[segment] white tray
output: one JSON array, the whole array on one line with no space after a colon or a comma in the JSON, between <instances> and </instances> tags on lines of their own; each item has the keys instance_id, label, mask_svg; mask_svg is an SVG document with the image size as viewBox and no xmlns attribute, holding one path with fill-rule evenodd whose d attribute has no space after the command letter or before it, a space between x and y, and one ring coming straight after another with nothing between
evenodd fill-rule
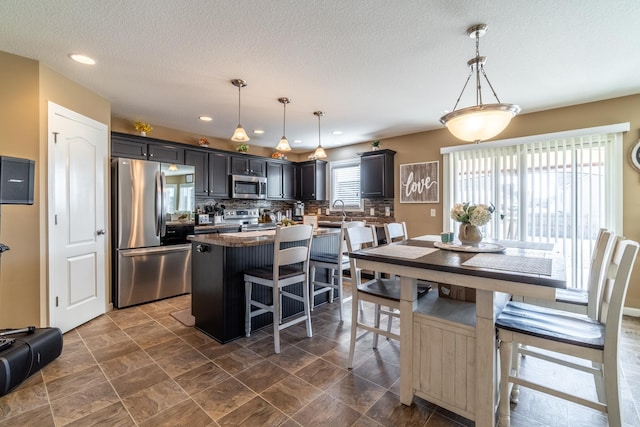
<instances>
[{"instance_id":1,"label":"white tray","mask_svg":"<svg viewBox=\"0 0 640 427\"><path fill-rule=\"evenodd\" d=\"M457 244L453 244L438 242L434 242L434 246L438 248L447 250L463 252L480 253L497 252L501 252L505 250L505 247L501 245L493 243L487 243L481 242L476 246Z\"/></svg>"}]
</instances>

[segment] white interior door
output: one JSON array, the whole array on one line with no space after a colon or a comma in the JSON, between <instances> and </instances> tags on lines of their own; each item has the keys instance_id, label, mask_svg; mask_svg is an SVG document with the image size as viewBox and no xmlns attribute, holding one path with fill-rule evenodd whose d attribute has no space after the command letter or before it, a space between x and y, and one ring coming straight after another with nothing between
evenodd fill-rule
<instances>
[{"instance_id":1,"label":"white interior door","mask_svg":"<svg viewBox=\"0 0 640 427\"><path fill-rule=\"evenodd\" d=\"M106 260L107 244L106 223L108 168L108 126L49 102L48 118L49 122L49 182L48 227L50 310L50 323L65 332L106 312L106 295L107 269Z\"/></svg>"}]
</instances>

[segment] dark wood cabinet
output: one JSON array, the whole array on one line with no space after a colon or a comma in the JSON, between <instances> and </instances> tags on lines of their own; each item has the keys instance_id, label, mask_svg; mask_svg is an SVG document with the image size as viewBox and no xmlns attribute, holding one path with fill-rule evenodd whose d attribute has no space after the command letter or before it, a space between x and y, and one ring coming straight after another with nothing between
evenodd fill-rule
<instances>
[{"instance_id":1,"label":"dark wood cabinet","mask_svg":"<svg viewBox=\"0 0 640 427\"><path fill-rule=\"evenodd\" d=\"M217 152L213 152L209 154L209 196L217 198L229 198L229 190L230 184L228 164L228 154Z\"/></svg>"},{"instance_id":2,"label":"dark wood cabinet","mask_svg":"<svg viewBox=\"0 0 640 427\"><path fill-rule=\"evenodd\" d=\"M266 161L262 159L249 157L245 155L239 156L233 154L230 158L231 168L231 174L236 175L241 175L265 177L266 175Z\"/></svg>"},{"instance_id":3,"label":"dark wood cabinet","mask_svg":"<svg viewBox=\"0 0 640 427\"><path fill-rule=\"evenodd\" d=\"M132 135L116 133L111 133L111 157L123 157L135 159L140 159L171 163L184 164L184 148L164 141Z\"/></svg>"},{"instance_id":4,"label":"dark wood cabinet","mask_svg":"<svg viewBox=\"0 0 640 427\"><path fill-rule=\"evenodd\" d=\"M296 195L295 188L295 166L290 163L271 161L267 161L266 165L267 179L267 199L295 199Z\"/></svg>"},{"instance_id":5,"label":"dark wood cabinet","mask_svg":"<svg viewBox=\"0 0 640 427\"><path fill-rule=\"evenodd\" d=\"M309 201L322 201L327 200L326 193L326 172L327 162L320 160L313 160L299 163L299 174L298 199Z\"/></svg>"},{"instance_id":6,"label":"dark wood cabinet","mask_svg":"<svg viewBox=\"0 0 640 427\"><path fill-rule=\"evenodd\" d=\"M361 198L394 198L394 158L396 151L386 149L383 150L360 153L361 159L360 172L361 170Z\"/></svg>"},{"instance_id":7,"label":"dark wood cabinet","mask_svg":"<svg viewBox=\"0 0 640 427\"><path fill-rule=\"evenodd\" d=\"M195 167L195 194L200 195L218 198L229 198L229 193L228 162L228 157L225 153L211 152L204 150L197 150L185 149L185 164L190 165Z\"/></svg>"}]
</instances>

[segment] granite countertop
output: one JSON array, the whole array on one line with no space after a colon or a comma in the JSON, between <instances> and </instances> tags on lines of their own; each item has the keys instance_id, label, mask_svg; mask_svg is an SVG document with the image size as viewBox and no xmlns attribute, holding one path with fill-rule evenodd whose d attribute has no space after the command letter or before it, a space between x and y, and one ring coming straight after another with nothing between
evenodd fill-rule
<instances>
[{"instance_id":1,"label":"granite countertop","mask_svg":"<svg viewBox=\"0 0 640 427\"><path fill-rule=\"evenodd\" d=\"M233 228L240 229L240 224L232 223L220 223L218 224L196 225L193 230L200 231L205 231L209 230L213 231L223 229L229 229Z\"/></svg>"},{"instance_id":2,"label":"granite countertop","mask_svg":"<svg viewBox=\"0 0 640 427\"><path fill-rule=\"evenodd\" d=\"M263 231L253 231L236 233L204 234L189 236L188 239L196 243L201 243L219 246L232 247L241 247L256 246L273 243L275 239L275 230L265 230ZM326 228L319 228L314 231L314 237L322 237L340 233L340 229Z\"/></svg>"}]
</instances>

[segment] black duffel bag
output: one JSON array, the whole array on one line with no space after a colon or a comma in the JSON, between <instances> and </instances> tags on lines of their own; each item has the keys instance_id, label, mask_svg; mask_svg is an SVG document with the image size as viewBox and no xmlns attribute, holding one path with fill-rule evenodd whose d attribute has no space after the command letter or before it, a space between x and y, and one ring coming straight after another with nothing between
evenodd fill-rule
<instances>
[{"instance_id":1,"label":"black duffel bag","mask_svg":"<svg viewBox=\"0 0 640 427\"><path fill-rule=\"evenodd\" d=\"M63 338L60 328L41 328L29 327L22 329L14 329L0 330L0 346L5 345L0 351L0 396L7 394L30 376L54 360L61 354L63 346Z\"/></svg>"}]
</instances>

